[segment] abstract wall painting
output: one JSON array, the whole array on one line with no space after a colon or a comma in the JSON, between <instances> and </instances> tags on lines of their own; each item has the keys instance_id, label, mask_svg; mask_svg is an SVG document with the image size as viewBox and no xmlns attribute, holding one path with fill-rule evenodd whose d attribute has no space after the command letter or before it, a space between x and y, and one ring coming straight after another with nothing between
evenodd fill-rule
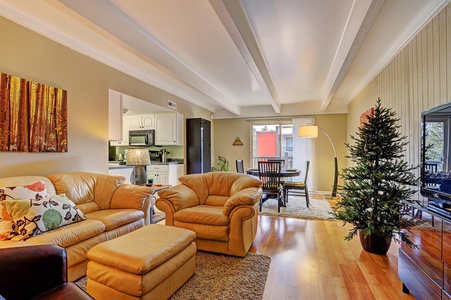
<instances>
[{"instance_id":1,"label":"abstract wall painting","mask_svg":"<svg viewBox=\"0 0 451 300\"><path fill-rule=\"evenodd\" d=\"M67 91L54 87L24 79L16 76L0 73L0 151L27 152L68 152L67 133Z\"/></svg>"}]
</instances>

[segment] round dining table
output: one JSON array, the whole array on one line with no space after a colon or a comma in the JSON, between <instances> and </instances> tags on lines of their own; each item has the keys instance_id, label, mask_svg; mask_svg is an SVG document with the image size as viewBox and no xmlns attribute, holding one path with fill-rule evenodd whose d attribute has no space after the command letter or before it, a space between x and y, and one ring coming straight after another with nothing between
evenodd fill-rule
<instances>
[{"instance_id":1,"label":"round dining table","mask_svg":"<svg viewBox=\"0 0 451 300\"><path fill-rule=\"evenodd\" d=\"M283 169L285 170L281 170L280 176L283 177L295 177L300 176L301 172L300 170L294 169ZM257 176L258 178L259 174L258 169L249 169L245 172L249 175Z\"/></svg>"},{"instance_id":2,"label":"round dining table","mask_svg":"<svg viewBox=\"0 0 451 300\"><path fill-rule=\"evenodd\" d=\"M294 169L282 169L280 175L282 177L293 177L300 176L301 172L300 170ZM254 177L259 177L259 174L258 169L249 169L245 172L249 175L256 176ZM267 196L269 195L264 195L262 198L262 203L263 203L270 198L271 198L275 197L272 194L271 197ZM284 200L280 200L281 202L281 207L285 207L287 205L282 201Z\"/></svg>"}]
</instances>

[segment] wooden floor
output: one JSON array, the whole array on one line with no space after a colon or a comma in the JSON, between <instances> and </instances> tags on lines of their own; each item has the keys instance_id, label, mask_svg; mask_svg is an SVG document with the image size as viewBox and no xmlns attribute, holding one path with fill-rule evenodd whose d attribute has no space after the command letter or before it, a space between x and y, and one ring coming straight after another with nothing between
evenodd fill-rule
<instances>
[{"instance_id":1,"label":"wooden floor","mask_svg":"<svg viewBox=\"0 0 451 300\"><path fill-rule=\"evenodd\" d=\"M267 254L272 258L263 300L306 299L413 299L415 298L402 292L402 284L397 275L397 257L398 245L392 243L388 254L383 256L370 254L362 250L359 239L354 238L351 242L343 241L349 227L343 227L342 222L334 220L305 220L279 217L259 216L258 232L250 252Z\"/></svg>"}]
</instances>

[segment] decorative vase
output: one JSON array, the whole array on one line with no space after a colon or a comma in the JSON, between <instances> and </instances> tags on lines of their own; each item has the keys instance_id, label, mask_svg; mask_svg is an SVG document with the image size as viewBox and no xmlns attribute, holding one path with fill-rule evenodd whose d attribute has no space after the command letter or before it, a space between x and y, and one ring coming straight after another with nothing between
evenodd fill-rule
<instances>
[{"instance_id":1,"label":"decorative vase","mask_svg":"<svg viewBox=\"0 0 451 300\"><path fill-rule=\"evenodd\" d=\"M391 236L383 236L372 234L365 237L365 234L361 231L359 231L359 235L361 244L364 250L370 253L381 255L385 255L388 251L390 247L391 243Z\"/></svg>"}]
</instances>

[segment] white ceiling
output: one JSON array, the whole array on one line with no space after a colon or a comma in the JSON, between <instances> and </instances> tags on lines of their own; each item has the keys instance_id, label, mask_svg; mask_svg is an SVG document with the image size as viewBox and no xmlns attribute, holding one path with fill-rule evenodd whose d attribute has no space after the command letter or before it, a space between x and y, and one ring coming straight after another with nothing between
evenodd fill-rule
<instances>
[{"instance_id":1,"label":"white ceiling","mask_svg":"<svg viewBox=\"0 0 451 300\"><path fill-rule=\"evenodd\" d=\"M386 64L431 18L451 0L208 0L0 0L0 14L5 17L108 65L179 97L212 111L215 118L297 115L347 112L347 105Z\"/></svg>"}]
</instances>

